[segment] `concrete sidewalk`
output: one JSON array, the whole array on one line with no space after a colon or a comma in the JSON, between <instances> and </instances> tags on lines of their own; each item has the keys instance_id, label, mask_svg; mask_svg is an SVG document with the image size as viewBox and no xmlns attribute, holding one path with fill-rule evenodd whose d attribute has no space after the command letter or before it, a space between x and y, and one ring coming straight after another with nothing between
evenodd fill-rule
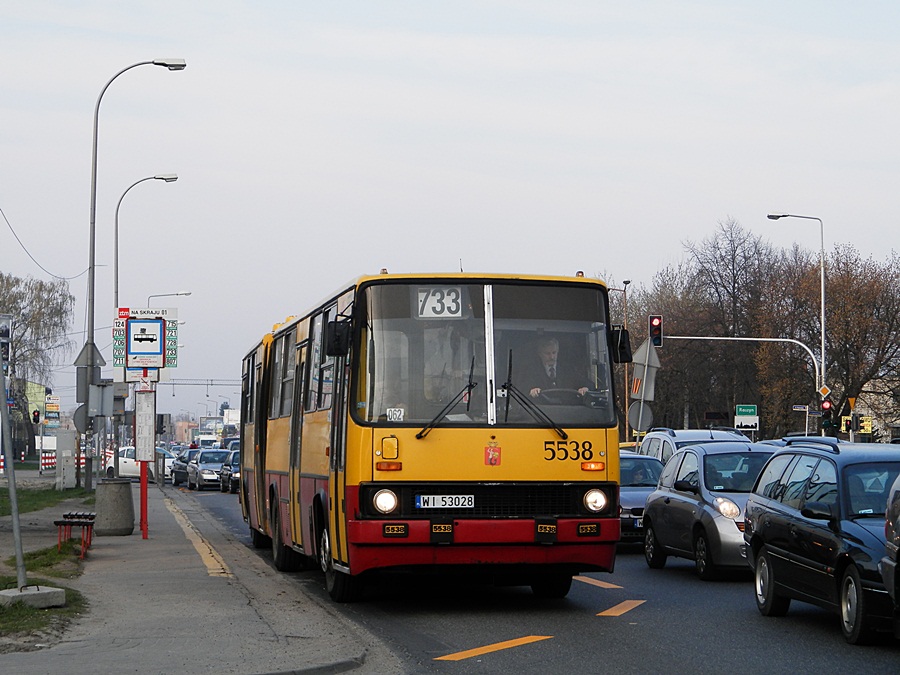
<instances>
[{"instance_id":1,"label":"concrete sidewalk","mask_svg":"<svg viewBox=\"0 0 900 675\"><path fill-rule=\"evenodd\" d=\"M67 629L56 644L36 651L0 654L0 673L228 673L336 672L401 673L404 665L377 638L342 617L333 607L306 592L295 576L278 573L264 558L236 538L199 506L193 494L168 486L148 486L149 539L143 539L140 529L139 484L133 483L135 530L132 535L96 537L87 554L83 576L60 583L84 593L91 610ZM55 545L57 534L52 522L70 508L63 504L43 512L21 515L20 524L25 551ZM14 553L10 517L0 518L0 549L5 557ZM36 479L37 472L17 471L17 486L27 485Z\"/></svg>"}]
</instances>

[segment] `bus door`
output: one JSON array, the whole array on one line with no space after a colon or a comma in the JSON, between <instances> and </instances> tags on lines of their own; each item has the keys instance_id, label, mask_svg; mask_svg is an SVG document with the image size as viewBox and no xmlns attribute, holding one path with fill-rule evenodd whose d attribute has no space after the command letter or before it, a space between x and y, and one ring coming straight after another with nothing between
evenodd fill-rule
<instances>
[{"instance_id":1,"label":"bus door","mask_svg":"<svg viewBox=\"0 0 900 675\"><path fill-rule=\"evenodd\" d=\"M271 355L270 345L262 347L262 363L257 362L255 366L256 374L256 405L255 434L253 450L253 461L257 525L261 530L266 531L269 519L266 504L268 492L266 484L266 460L269 388L271 378L265 375L268 369L263 366Z\"/></svg>"},{"instance_id":2,"label":"bus door","mask_svg":"<svg viewBox=\"0 0 900 675\"><path fill-rule=\"evenodd\" d=\"M289 501L291 532L291 543L302 546L304 541L302 526L304 506L311 502L311 496L305 499L301 492L302 488L301 481L302 432L303 420L303 396L305 386L307 343L297 344L296 353L296 368L294 378L293 408L291 414L290 466L289 471L290 493L291 497Z\"/></svg>"},{"instance_id":3,"label":"bus door","mask_svg":"<svg viewBox=\"0 0 900 675\"><path fill-rule=\"evenodd\" d=\"M346 481L345 467L346 463L346 428L347 418L348 372L346 356L326 356L323 366L323 382L326 377L331 380L331 418L329 472L329 500L331 504L332 557L341 564L348 565L346 537L346 524L347 518L345 501ZM336 309L331 307L326 313L326 324L335 319Z\"/></svg>"}]
</instances>

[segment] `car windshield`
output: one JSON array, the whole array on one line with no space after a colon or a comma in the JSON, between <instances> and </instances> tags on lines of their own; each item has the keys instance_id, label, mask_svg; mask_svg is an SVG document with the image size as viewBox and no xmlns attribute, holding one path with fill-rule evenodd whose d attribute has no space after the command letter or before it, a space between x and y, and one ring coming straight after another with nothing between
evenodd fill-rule
<instances>
[{"instance_id":1,"label":"car windshield","mask_svg":"<svg viewBox=\"0 0 900 675\"><path fill-rule=\"evenodd\" d=\"M228 455L227 451L205 451L200 454L198 461L200 463L223 463Z\"/></svg>"},{"instance_id":2,"label":"car windshield","mask_svg":"<svg viewBox=\"0 0 900 675\"><path fill-rule=\"evenodd\" d=\"M869 463L849 465L845 469L845 481L847 496L847 509L849 517L862 516L873 516L884 517L888 494L895 480L900 472L900 462Z\"/></svg>"},{"instance_id":3,"label":"car windshield","mask_svg":"<svg viewBox=\"0 0 900 675\"><path fill-rule=\"evenodd\" d=\"M653 487L657 485L661 472L663 468L663 464L657 460L649 458L643 457L620 457L620 483L622 487Z\"/></svg>"},{"instance_id":4,"label":"car windshield","mask_svg":"<svg viewBox=\"0 0 900 675\"><path fill-rule=\"evenodd\" d=\"M732 453L721 453L706 455L704 459L704 478L707 489L711 491L738 492L750 492L763 466L772 453L756 452L736 452Z\"/></svg>"}]
</instances>

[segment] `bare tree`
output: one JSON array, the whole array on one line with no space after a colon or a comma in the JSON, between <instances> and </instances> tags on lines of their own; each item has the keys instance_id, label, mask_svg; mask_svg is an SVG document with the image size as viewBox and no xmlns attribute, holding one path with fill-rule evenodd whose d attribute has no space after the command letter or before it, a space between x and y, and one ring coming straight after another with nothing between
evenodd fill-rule
<instances>
[{"instance_id":1,"label":"bare tree","mask_svg":"<svg viewBox=\"0 0 900 675\"><path fill-rule=\"evenodd\" d=\"M10 341L10 356L11 394L17 409L10 418L14 424L22 425L30 453L34 450L34 431L30 416L23 414L28 408L28 402L25 396L25 381L40 382L46 386L52 385L52 367L55 356L59 353L66 354L75 344L67 335L73 316L75 297L69 293L68 283L63 279L49 282L26 278L20 278L0 272L0 312L14 316L13 330Z\"/></svg>"}]
</instances>

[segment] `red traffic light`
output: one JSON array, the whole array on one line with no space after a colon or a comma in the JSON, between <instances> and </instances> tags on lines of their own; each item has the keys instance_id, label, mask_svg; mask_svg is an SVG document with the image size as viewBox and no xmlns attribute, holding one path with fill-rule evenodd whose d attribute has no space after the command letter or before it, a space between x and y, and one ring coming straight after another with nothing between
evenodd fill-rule
<instances>
[{"instance_id":1,"label":"red traffic light","mask_svg":"<svg viewBox=\"0 0 900 675\"><path fill-rule=\"evenodd\" d=\"M828 399L826 399L822 401L821 406L821 410L824 412L830 412L832 408L832 402Z\"/></svg>"},{"instance_id":2,"label":"red traffic light","mask_svg":"<svg viewBox=\"0 0 900 675\"><path fill-rule=\"evenodd\" d=\"M33 424L38 425L36 424L40 424L40 414L39 410L34 410L32 414L33 416Z\"/></svg>"},{"instance_id":3,"label":"red traffic light","mask_svg":"<svg viewBox=\"0 0 900 675\"><path fill-rule=\"evenodd\" d=\"M663 340L663 317L660 315L650 315L648 318L648 333L651 344L656 347L661 347Z\"/></svg>"}]
</instances>

